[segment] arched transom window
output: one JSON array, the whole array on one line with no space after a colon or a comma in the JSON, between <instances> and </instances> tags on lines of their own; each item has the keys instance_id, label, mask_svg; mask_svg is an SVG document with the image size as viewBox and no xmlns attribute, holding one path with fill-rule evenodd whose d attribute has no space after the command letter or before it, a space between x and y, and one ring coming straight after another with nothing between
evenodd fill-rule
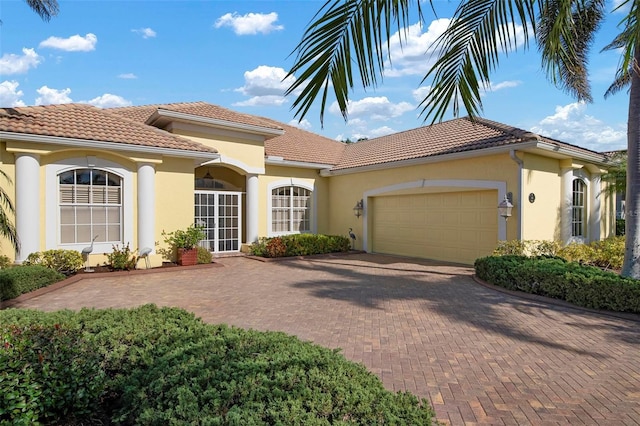
<instances>
[{"instance_id":1,"label":"arched transom window","mask_svg":"<svg viewBox=\"0 0 640 426\"><path fill-rule=\"evenodd\" d=\"M272 189L271 218L271 222L272 233L277 234L311 232L311 227L310 213L311 211L311 201L312 191L303 187L295 186L283 186Z\"/></svg>"},{"instance_id":2,"label":"arched transom window","mask_svg":"<svg viewBox=\"0 0 640 426\"><path fill-rule=\"evenodd\" d=\"M122 242L122 178L113 173L97 169L82 168L63 172L59 174L59 204L60 244L90 243L97 235L96 242L103 242L118 243Z\"/></svg>"},{"instance_id":3,"label":"arched transom window","mask_svg":"<svg viewBox=\"0 0 640 426\"><path fill-rule=\"evenodd\" d=\"M572 237L586 237L586 195L586 184L580 179L573 179L572 190L573 188L572 197Z\"/></svg>"}]
</instances>

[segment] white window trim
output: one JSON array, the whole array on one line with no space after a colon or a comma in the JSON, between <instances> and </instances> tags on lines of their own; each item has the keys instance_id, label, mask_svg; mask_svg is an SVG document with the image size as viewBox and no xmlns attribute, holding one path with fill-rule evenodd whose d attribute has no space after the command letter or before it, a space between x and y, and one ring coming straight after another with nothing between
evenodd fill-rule
<instances>
[{"instance_id":1,"label":"white window trim","mask_svg":"<svg viewBox=\"0 0 640 426\"><path fill-rule=\"evenodd\" d=\"M574 170L573 176L571 180L571 206L569 220L571 231L569 243L587 243L590 239L590 220L592 215L590 211L591 207L590 197L591 191L590 179L586 175L583 170L579 169L580 170ZM584 185L583 230L583 236L573 236L573 211L574 207L573 202L573 183L577 180L581 181Z\"/></svg>"},{"instance_id":2,"label":"white window trim","mask_svg":"<svg viewBox=\"0 0 640 426\"><path fill-rule=\"evenodd\" d=\"M311 206L308 208L311 215L310 222L310 233L317 233L317 221L316 206L317 196L314 185L304 180L293 178L289 178L272 182L267 185L267 236L270 237L285 235L298 234L301 232L273 232L272 227L272 194L273 190L282 187L297 186L311 191Z\"/></svg>"},{"instance_id":3,"label":"white window trim","mask_svg":"<svg viewBox=\"0 0 640 426\"><path fill-rule=\"evenodd\" d=\"M122 218L123 244L133 243L133 173L118 163L91 156L65 159L46 166L45 199L46 212L45 217L46 237L45 246L47 250L54 249L66 249L82 251L89 243L69 244L60 244L59 239L59 208L58 199L59 195L58 184L58 175L63 172L79 168L100 169L113 173L121 177L123 181L122 188ZM94 243L93 254L106 253L112 253L112 242L107 243Z\"/></svg>"}]
</instances>

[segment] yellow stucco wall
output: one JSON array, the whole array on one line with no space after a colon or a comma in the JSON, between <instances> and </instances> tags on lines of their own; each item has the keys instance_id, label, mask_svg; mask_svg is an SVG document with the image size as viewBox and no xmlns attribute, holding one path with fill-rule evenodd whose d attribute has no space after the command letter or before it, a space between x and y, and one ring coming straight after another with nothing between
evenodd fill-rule
<instances>
[{"instance_id":1,"label":"yellow stucco wall","mask_svg":"<svg viewBox=\"0 0 640 426\"><path fill-rule=\"evenodd\" d=\"M11 202L15 204L15 162L13 154L7 153L6 148L6 143L0 141L0 170L5 173L12 183L9 183L4 177L0 177L0 186L9 197ZM0 255L8 256L12 261L16 258L10 243L6 238L0 237ZM5 209L11 221L15 224L15 218Z\"/></svg>"},{"instance_id":2,"label":"yellow stucco wall","mask_svg":"<svg viewBox=\"0 0 640 426\"><path fill-rule=\"evenodd\" d=\"M520 153L519 157L523 160L523 198L517 201L521 204L524 225L522 231L522 240L558 240L560 236L561 210L561 173L559 160L528 153ZM536 200L532 203L528 200L529 194L534 194Z\"/></svg>"},{"instance_id":3,"label":"yellow stucco wall","mask_svg":"<svg viewBox=\"0 0 640 426\"><path fill-rule=\"evenodd\" d=\"M508 154L497 155L455 160L358 173L333 176L330 179L329 221L331 234L347 235L349 228L353 228L357 237L356 248L370 251L371 247L362 247L363 223L363 217L357 218L354 214L353 208L358 200L362 199L365 192L386 186L416 181L424 179L431 180L486 180L506 182L507 191L517 192L517 164L511 160ZM393 192L396 194L443 191L459 191L465 188L430 187L422 189L414 189ZM514 216L507 224L507 235L508 239L516 238L517 228L517 212L514 211ZM368 229L372 229L372 223L368 223ZM372 221L370 215L367 220Z\"/></svg>"},{"instance_id":4,"label":"yellow stucco wall","mask_svg":"<svg viewBox=\"0 0 640 426\"><path fill-rule=\"evenodd\" d=\"M244 139L229 136L211 135L207 135L181 129L174 129L172 133L188 138L194 141L215 149L222 155L240 161L246 165L246 166L260 168L264 167L264 140L252 138Z\"/></svg>"}]
</instances>

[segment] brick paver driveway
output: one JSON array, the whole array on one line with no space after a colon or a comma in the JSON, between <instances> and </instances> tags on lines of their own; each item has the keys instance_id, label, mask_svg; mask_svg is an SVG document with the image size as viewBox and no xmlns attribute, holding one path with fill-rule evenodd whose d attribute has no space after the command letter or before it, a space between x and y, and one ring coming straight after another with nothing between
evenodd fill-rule
<instances>
[{"instance_id":1,"label":"brick paver driveway","mask_svg":"<svg viewBox=\"0 0 640 426\"><path fill-rule=\"evenodd\" d=\"M244 258L230 258L218 260L225 267L84 280L48 294L23 302L20 306L51 310L86 306L103 307L126 307L149 303L182 307L191 310L208 322L220 322L263 330L281 330L328 347L340 347L347 358L361 362L381 378L389 389L410 391L431 400L439 420L453 424L640 424L640 323L517 298L482 287L471 279L471 269L383 256L362 254L339 257L264 263Z\"/></svg>"}]
</instances>

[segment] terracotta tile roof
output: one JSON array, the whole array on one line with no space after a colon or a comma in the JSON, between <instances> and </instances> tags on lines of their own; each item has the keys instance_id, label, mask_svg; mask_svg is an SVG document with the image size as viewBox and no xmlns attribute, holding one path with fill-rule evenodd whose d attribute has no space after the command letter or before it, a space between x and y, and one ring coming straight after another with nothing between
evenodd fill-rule
<instances>
[{"instance_id":1,"label":"terracotta tile roof","mask_svg":"<svg viewBox=\"0 0 640 426\"><path fill-rule=\"evenodd\" d=\"M332 170L338 170L405 160L498 147L528 141L535 139L586 153L599 155L599 153L548 138L542 137L527 131L481 118L476 118L474 122L465 117L401 132L369 140L347 145L344 154Z\"/></svg>"},{"instance_id":2,"label":"terracotta tile roof","mask_svg":"<svg viewBox=\"0 0 640 426\"><path fill-rule=\"evenodd\" d=\"M270 156L282 157L286 160L334 165L338 163L344 152L346 144L317 134L282 123L277 123L285 130L285 134L265 141L265 155Z\"/></svg>"},{"instance_id":3,"label":"terracotta tile roof","mask_svg":"<svg viewBox=\"0 0 640 426\"><path fill-rule=\"evenodd\" d=\"M281 130L282 128L277 122L248 114L241 113L215 105L204 102L191 102L189 103L177 103L115 108L109 109L114 113L130 118L137 121L144 122L157 110L161 109L193 115L201 117L227 121L237 123L268 128L276 130Z\"/></svg>"},{"instance_id":4,"label":"terracotta tile roof","mask_svg":"<svg viewBox=\"0 0 640 426\"><path fill-rule=\"evenodd\" d=\"M271 129L281 129L285 131L284 135L274 137L265 141L265 155L280 157L286 160L334 165L338 163L346 144L264 117L243 114L214 105L203 102L194 102L192 103L181 103L114 108L109 110L119 115L144 123L152 116L157 109L162 109L191 114L202 117L224 120L265 127Z\"/></svg>"},{"instance_id":5,"label":"terracotta tile roof","mask_svg":"<svg viewBox=\"0 0 640 426\"><path fill-rule=\"evenodd\" d=\"M0 108L0 131L67 138L80 139L90 141L101 141L160 148L208 153L216 153L216 150L195 142L171 134L165 131L148 126L99 108L84 104L63 104L59 105L36 106L11 108Z\"/></svg>"}]
</instances>

